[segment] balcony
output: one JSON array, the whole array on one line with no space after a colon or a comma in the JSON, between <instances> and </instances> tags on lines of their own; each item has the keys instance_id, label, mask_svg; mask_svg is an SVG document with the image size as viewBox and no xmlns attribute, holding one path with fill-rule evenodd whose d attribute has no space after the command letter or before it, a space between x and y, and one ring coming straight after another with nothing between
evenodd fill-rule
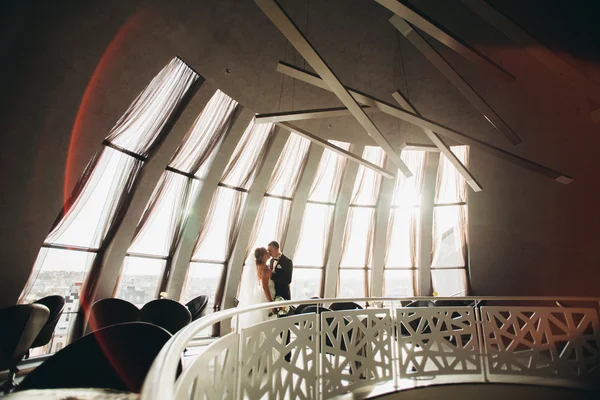
<instances>
[{"instance_id":1,"label":"balcony","mask_svg":"<svg viewBox=\"0 0 600 400\"><path fill-rule=\"evenodd\" d=\"M515 390L514 384L541 385L546 388L561 387L591 396L600 385L600 330L598 312L600 298L510 298L493 297L435 298L392 298L327 299L281 302L277 306L314 304L313 311L268 321L225 334L213 342L176 377L181 355L200 331L219 322L224 333L232 320L249 311L273 307L274 303L219 312L199 320L182 330L167 343L153 364L141 394L142 400L218 399L301 398L305 399L364 398L420 387L453 383L488 384L484 388L491 390L500 383L503 390ZM333 303L354 302L363 305L364 309L329 311Z\"/></svg>"}]
</instances>

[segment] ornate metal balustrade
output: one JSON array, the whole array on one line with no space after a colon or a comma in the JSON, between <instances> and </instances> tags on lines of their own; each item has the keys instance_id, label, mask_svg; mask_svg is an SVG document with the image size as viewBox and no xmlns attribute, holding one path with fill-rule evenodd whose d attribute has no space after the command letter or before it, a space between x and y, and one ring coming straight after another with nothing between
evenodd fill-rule
<instances>
[{"instance_id":1,"label":"ornate metal balustrade","mask_svg":"<svg viewBox=\"0 0 600 400\"><path fill-rule=\"evenodd\" d=\"M382 382L394 382L393 387L406 387L402 382L410 381L416 386L452 381L530 383L594 388L600 376L600 327L598 313L599 298L487 298L396 298L322 299L319 306L351 301L374 306L361 310L325 311L279 318L226 334L212 343L176 377L182 352L198 332L216 323L228 325L230 320L246 312L262 308L272 308L274 304L268 304L219 312L195 322L177 334L162 350L149 373L141 395L143 400L234 399L248 398L253 399L325 399ZM314 303L316 300L279 302L281 306ZM412 305L425 304L425 308L406 305Z\"/></svg>"}]
</instances>

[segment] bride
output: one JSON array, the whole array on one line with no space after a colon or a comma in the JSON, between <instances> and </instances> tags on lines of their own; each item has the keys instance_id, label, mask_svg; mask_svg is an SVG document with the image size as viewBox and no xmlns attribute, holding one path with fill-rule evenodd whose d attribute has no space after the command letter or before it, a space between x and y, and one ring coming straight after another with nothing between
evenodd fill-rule
<instances>
[{"instance_id":1,"label":"bride","mask_svg":"<svg viewBox=\"0 0 600 400\"><path fill-rule=\"evenodd\" d=\"M238 307L244 307L267 302L272 302L275 297L275 286L273 280L271 279L272 271L266 263L270 257L265 247L255 248L254 257L249 257L246 262L242 276ZM238 329L242 329L247 327L270 319L269 314L272 310L268 308L249 312L239 315Z\"/></svg>"}]
</instances>

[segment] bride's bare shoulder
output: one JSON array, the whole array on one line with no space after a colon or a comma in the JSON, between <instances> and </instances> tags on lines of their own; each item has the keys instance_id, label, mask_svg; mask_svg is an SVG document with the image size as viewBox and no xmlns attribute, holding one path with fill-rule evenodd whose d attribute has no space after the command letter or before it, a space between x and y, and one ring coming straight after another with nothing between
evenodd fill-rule
<instances>
[{"instance_id":1,"label":"bride's bare shoulder","mask_svg":"<svg viewBox=\"0 0 600 400\"><path fill-rule=\"evenodd\" d=\"M260 275L262 276L269 275L270 271L271 272L269 267L265 264L257 264L257 269Z\"/></svg>"}]
</instances>

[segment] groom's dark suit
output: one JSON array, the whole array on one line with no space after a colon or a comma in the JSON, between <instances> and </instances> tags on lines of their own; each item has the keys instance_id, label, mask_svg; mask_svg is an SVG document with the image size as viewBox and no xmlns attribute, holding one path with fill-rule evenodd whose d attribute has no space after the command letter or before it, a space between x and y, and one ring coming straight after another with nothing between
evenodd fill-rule
<instances>
[{"instance_id":1,"label":"groom's dark suit","mask_svg":"<svg viewBox=\"0 0 600 400\"><path fill-rule=\"evenodd\" d=\"M287 300L291 300L290 285L292 280L293 268L292 260L281 254L278 260L273 258L270 260L270 266L274 273L271 278L274 282L275 288L275 295L283 298Z\"/></svg>"}]
</instances>

